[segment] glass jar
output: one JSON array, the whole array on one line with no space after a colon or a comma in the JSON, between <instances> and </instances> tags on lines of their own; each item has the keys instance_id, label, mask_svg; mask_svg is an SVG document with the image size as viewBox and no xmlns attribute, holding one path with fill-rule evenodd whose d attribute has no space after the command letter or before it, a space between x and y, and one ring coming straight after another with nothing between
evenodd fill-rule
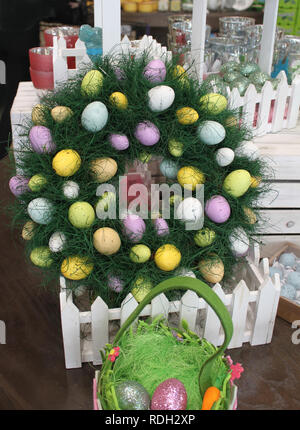
<instances>
[{"instance_id":1,"label":"glass jar","mask_svg":"<svg viewBox=\"0 0 300 430\"><path fill-rule=\"evenodd\" d=\"M255 50L255 62L258 62L260 53L262 36L263 30L263 25L251 25L253 26L246 27L245 30L247 41L250 46ZM274 52L274 56L277 51L278 43L284 38L285 34L285 30L277 26L275 35Z\"/></svg>"},{"instance_id":2,"label":"glass jar","mask_svg":"<svg viewBox=\"0 0 300 430\"><path fill-rule=\"evenodd\" d=\"M224 35L237 36L245 36L245 31L246 27L250 26L255 24L255 20L254 18L238 16L230 16L228 17L220 17L219 20L219 31L220 35Z\"/></svg>"}]
</instances>

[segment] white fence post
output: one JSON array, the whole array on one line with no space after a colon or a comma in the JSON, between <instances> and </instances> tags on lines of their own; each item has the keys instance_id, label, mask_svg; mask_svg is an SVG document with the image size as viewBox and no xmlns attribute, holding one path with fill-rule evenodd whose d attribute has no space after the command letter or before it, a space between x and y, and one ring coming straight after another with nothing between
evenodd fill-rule
<instances>
[{"instance_id":1,"label":"white fence post","mask_svg":"<svg viewBox=\"0 0 300 430\"><path fill-rule=\"evenodd\" d=\"M104 349L107 343L109 343L109 324L108 307L106 303L98 296L94 302L91 306L91 328L92 332L93 352L93 364L97 365L102 363L102 359L100 351Z\"/></svg>"},{"instance_id":2,"label":"white fence post","mask_svg":"<svg viewBox=\"0 0 300 430\"><path fill-rule=\"evenodd\" d=\"M204 338L216 346L221 344L222 337L220 333L221 327L221 323L218 317L214 311L210 306L207 306L207 314L204 332ZM221 300L225 303L226 297L224 292L220 284L214 284L213 291L218 295Z\"/></svg>"},{"instance_id":3,"label":"white fence post","mask_svg":"<svg viewBox=\"0 0 300 430\"><path fill-rule=\"evenodd\" d=\"M272 122L272 132L276 132L282 129L283 127L284 117L286 109L286 103L289 90L289 87L287 81L286 74L283 72L280 77L281 79L279 84L278 85L275 101Z\"/></svg>"},{"instance_id":4,"label":"white fence post","mask_svg":"<svg viewBox=\"0 0 300 430\"><path fill-rule=\"evenodd\" d=\"M291 91L290 100L287 118L287 128L292 128L296 126L299 114L300 98L300 77L298 74L294 79L291 86Z\"/></svg>"},{"instance_id":5,"label":"white fence post","mask_svg":"<svg viewBox=\"0 0 300 430\"><path fill-rule=\"evenodd\" d=\"M160 295L154 298L153 299L151 303L152 304L151 309L151 317L153 318L157 316L162 315L168 321L168 317L170 304L167 298L164 294L160 294Z\"/></svg>"},{"instance_id":6,"label":"white fence post","mask_svg":"<svg viewBox=\"0 0 300 430\"><path fill-rule=\"evenodd\" d=\"M250 293L248 288L245 282L241 280L236 287L233 292L232 297L232 303L231 307L232 311L233 335L228 348L232 348L241 347L243 343L244 339L244 334L246 326L247 315L249 300Z\"/></svg>"},{"instance_id":7,"label":"white fence post","mask_svg":"<svg viewBox=\"0 0 300 430\"><path fill-rule=\"evenodd\" d=\"M257 99L257 92L255 86L252 84L250 84L245 93L243 101L243 121L246 126L250 128L253 128L253 124L256 107Z\"/></svg>"},{"instance_id":8,"label":"white fence post","mask_svg":"<svg viewBox=\"0 0 300 430\"><path fill-rule=\"evenodd\" d=\"M263 30L261 43L261 47L259 59L259 65L262 71L267 73L270 75L272 70L272 66L274 47L275 37L279 0L265 0L264 13L263 26Z\"/></svg>"},{"instance_id":9,"label":"white fence post","mask_svg":"<svg viewBox=\"0 0 300 430\"><path fill-rule=\"evenodd\" d=\"M188 290L182 297L180 303L180 311L179 320L185 320L188 324L188 325L191 330L195 330L197 314L199 306L199 299L198 295L194 292L190 290Z\"/></svg>"},{"instance_id":10,"label":"white fence post","mask_svg":"<svg viewBox=\"0 0 300 430\"><path fill-rule=\"evenodd\" d=\"M127 319L130 315L136 308L138 306L138 302L135 299L131 293L129 293L124 300L121 305L121 312L120 325L122 326Z\"/></svg>"}]
</instances>

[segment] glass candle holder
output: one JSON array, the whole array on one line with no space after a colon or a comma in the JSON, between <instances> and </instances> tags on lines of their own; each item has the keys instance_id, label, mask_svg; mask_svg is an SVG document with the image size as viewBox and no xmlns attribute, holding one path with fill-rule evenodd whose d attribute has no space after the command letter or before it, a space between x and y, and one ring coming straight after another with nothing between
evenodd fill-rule
<instances>
[{"instance_id":1,"label":"glass candle holder","mask_svg":"<svg viewBox=\"0 0 300 430\"><path fill-rule=\"evenodd\" d=\"M53 72L53 51L51 47L34 47L29 50L29 55L30 67L35 70L39 71L48 72Z\"/></svg>"},{"instance_id":2,"label":"glass candle holder","mask_svg":"<svg viewBox=\"0 0 300 430\"><path fill-rule=\"evenodd\" d=\"M245 31L246 27L250 26L255 24L255 20L254 18L238 16L231 16L227 17L220 17L219 20L219 31L221 35L240 36L245 36Z\"/></svg>"},{"instance_id":3,"label":"glass candle holder","mask_svg":"<svg viewBox=\"0 0 300 430\"><path fill-rule=\"evenodd\" d=\"M210 54L210 64L208 70L208 72L217 60L221 65L230 61L233 61L238 63L248 61L253 61L255 54L255 49L247 43L244 37L238 36L233 36L229 38L224 36L217 37L210 38L207 46L207 50Z\"/></svg>"},{"instance_id":4,"label":"glass candle holder","mask_svg":"<svg viewBox=\"0 0 300 430\"><path fill-rule=\"evenodd\" d=\"M53 47L53 36L59 37L63 37L66 41L66 48L75 48L75 45L79 37L79 28L75 27L66 26L57 27L49 28L44 31L44 35L45 43L47 47ZM76 69L76 61L75 57L68 57L67 59L68 69Z\"/></svg>"},{"instance_id":5,"label":"glass candle holder","mask_svg":"<svg viewBox=\"0 0 300 430\"><path fill-rule=\"evenodd\" d=\"M54 88L54 79L53 72L36 70L30 67L30 76L33 84L36 89L49 90L53 90Z\"/></svg>"}]
</instances>

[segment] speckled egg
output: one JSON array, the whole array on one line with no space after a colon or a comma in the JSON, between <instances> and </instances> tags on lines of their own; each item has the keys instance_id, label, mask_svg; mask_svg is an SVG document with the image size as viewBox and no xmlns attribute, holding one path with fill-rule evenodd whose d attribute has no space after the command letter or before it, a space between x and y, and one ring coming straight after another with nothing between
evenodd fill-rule
<instances>
[{"instance_id":1,"label":"speckled egg","mask_svg":"<svg viewBox=\"0 0 300 430\"><path fill-rule=\"evenodd\" d=\"M54 211L54 206L52 202L48 199L40 197L33 200L28 204L27 210L28 214L32 220L38 224L41 224L45 225L50 223L52 219Z\"/></svg>"},{"instance_id":2,"label":"speckled egg","mask_svg":"<svg viewBox=\"0 0 300 430\"><path fill-rule=\"evenodd\" d=\"M64 149L59 151L52 160L52 166L55 171L57 175L64 177L73 176L79 169L81 165L81 158L78 152L72 149Z\"/></svg>"},{"instance_id":3,"label":"speckled egg","mask_svg":"<svg viewBox=\"0 0 300 430\"><path fill-rule=\"evenodd\" d=\"M41 268L50 267L53 262L53 260L51 257L51 253L49 248L45 246L41 246L35 248L31 251L30 258L33 264Z\"/></svg>"},{"instance_id":4,"label":"speckled egg","mask_svg":"<svg viewBox=\"0 0 300 430\"><path fill-rule=\"evenodd\" d=\"M206 111L210 114L214 114L215 115L220 113L227 108L227 100L223 95L215 93L208 93L200 98L199 102L201 107L201 110L205 110Z\"/></svg>"},{"instance_id":5,"label":"speckled egg","mask_svg":"<svg viewBox=\"0 0 300 430\"><path fill-rule=\"evenodd\" d=\"M287 283L291 284L292 285L297 289L295 290L300 290L300 273L295 271L295 272L290 272L287 278Z\"/></svg>"},{"instance_id":6,"label":"speckled egg","mask_svg":"<svg viewBox=\"0 0 300 430\"><path fill-rule=\"evenodd\" d=\"M156 60L151 60L147 65L144 70L144 75L146 79L153 83L160 83L164 81L166 76L166 68L165 64L162 60L158 59L154 59Z\"/></svg>"},{"instance_id":7,"label":"speckled egg","mask_svg":"<svg viewBox=\"0 0 300 430\"><path fill-rule=\"evenodd\" d=\"M198 121L199 117L198 112L194 109L190 107L184 107L182 108L177 110L176 113L177 119L180 124L185 125L191 125Z\"/></svg>"},{"instance_id":8,"label":"speckled egg","mask_svg":"<svg viewBox=\"0 0 300 430\"><path fill-rule=\"evenodd\" d=\"M69 207L68 216L70 223L75 227L80 229L85 228L89 228L93 223L95 219L95 213L93 207L87 202L82 201L78 201L74 203Z\"/></svg>"},{"instance_id":9,"label":"speckled egg","mask_svg":"<svg viewBox=\"0 0 300 430\"><path fill-rule=\"evenodd\" d=\"M140 241L141 240L146 229L146 225L144 221L140 216L132 214L129 214L123 221L124 229L124 233L131 241L135 243Z\"/></svg>"},{"instance_id":10,"label":"speckled egg","mask_svg":"<svg viewBox=\"0 0 300 430\"><path fill-rule=\"evenodd\" d=\"M113 291L117 293L118 293L122 292L125 284L124 283L119 277L111 275L108 275L107 281L108 283L108 287Z\"/></svg>"},{"instance_id":11,"label":"speckled egg","mask_svg":"<svg viewBox=\"0 0 300 430\"><path fill-rule=\"evenodd\" d=\"M74 199L78 197L79 195L79 191L80 189L78 183L77 183L73 181L67 181L63 184L62 188L63 194L66 198L70 199Z\"/></svg>"},{"instance_id":12,"label":"speckled egg","mask_svg":"<svg viewBox=\"0 0 300 430\"><path fill-rule=\"evenodd\" d=\"M118 151L125 150L129 147L129 141L126 135L122 134L111 134L109 137L109 141L112 147Z\"/></svg>"},{"instance_id":13,"label":"speckled egg","mask_svg":"<svg viewBox=\"0 0 300 430\"><path fill-rule=\"evenodd\" d=\"M235 155L241 157L247 157L251 159L252 160L256 160L259 156L259 151L257 146L251 141L245 141L241 143L241 144L235 151Z\"/></svg>"},{"instance_id":14,"label":"speckled egg","mask_svg":"<svg viewBox=\"0 0 300 430\"><path fill-rule=\"evenodd\" d=\"M32 127L29 134L29 138L31 143L31 145L34 151L41 154L44 153L52 153L56 150L56 146L52 139L51 133L49 129L44 126L39 125Z\"/></svg>"},{"instance_id":15,"label":"speckled egg","mask_svg":"<svg viewBox=\"0 0 300 430\"><path fill-rule=\"evenodd\" d=\"M130 259L132 262L141 264L146 262L150 259L151 255L151 250L148 246L141 244L139 244L134 246L130 249L130 253L129 255Z\"/></svg>"},{"instance_id":16,"label":"speckled egg","mask_svg":"<svg viewBox=\"0 0 300 430\"><path fill-rule=\"evenodd\" d=\"M48 112L48 108L45 106L41 104L38 104L33 107L31 116L32 118L33 123L36 125L45 125L46 123L46 113Z\"/></svg>"},{"instance_id":17,"label":"speckled egg","mask_svg":"<svg viewBox=\"0 0 300 430\"><path fill-rule=\"evenodd\" d=\"M160 247L160 249L159 247L155 253L154 260L158 268L162 270L167 272L171 271L175 269L179 266L181 259L181 253L178 248L171 244L165 244Z\"/></svg>"},{"instance_id":18,"label":"speckled egg","mask_svg":"<svg viewBox=\"0 0 300 430\"><path fill-rule=\"evenodd\" d=\"M279 259L279 263L280 263L286 267L294 267L296 262L296 258L294 254L292 253L284 253L280 255Z\"/></svg>"},{"instance_id":19,"label":"speckled egg","mask_svg":"<svg viewBox=\"0 0 300 430\"><path fill-rule=\"evenodd\" d=\"M240 257L244 256L248 253L249 247L249 239L246 233L243 228L239 227L234 229L229 237L229 240L230 248L232 252L236 257Z\"/></svg>"},{"instance_id":20,"label":"speckled egg","mask_svg":"<svg viewBox=\"0 0 300 430\"><path fill-rule=\"evenodd\" d=\"M202 143L209 145L216 145L223 141L224 140L226 135L226 131L224 127L219 123L215 121L204 121L198 126L197 133L198 137Z\"/></svg>"},{"instance_id":21,"label":"speckled egg","mask_svg":"<svg viewBox=\"0 0 300 430\"><path fill-rule=\"evenodd\" d=\"M49 248L53 253L61 252L64 248L67 240L65 234L59 231L58 231L54 233L53 233L50 238L49 241Z\"/></svg>"},{"instance_id":22,"label":"speckled egg","mask_svg":"<svg viewBox=\"0 0 300 430\"><path fill-rule=\"evenodd\" d=\"M224 147L217 150L215 155L217 164L221 167L223 167L227 166L233 162L235 155L234 151L232 149L225 147Z\"/></svg>"},{"instance_id":23,"label":"speckled egg","mask_svg":"<svg viewBox=\"0 0 300 430\"><path fill-rule=\"evenodd\" d=\"M93 239L93 244L96 250L101 254L109 256L114 254L118 252L121 246L121 242L120 237L116 230L108 227L103 227L98 229L94 232Z\"/></svg>"},{"instance_id":24,"label":"speckled egg","mask_svg":"<svg viewBox=\"0 0 300 430\"><path fill-rule=\"evenodd\" d=\"M177 179L180 185L185 188L193 191L196 189L197 185L202 185L205 181L205 177L203 173L197 168L193 166L184 166L178 171L177 175Z\"/></svg>"},{"instance_id":25,"label":"speckled egg","mask_svg":"<svg viewBox=\"0 0 300 430\"><path fill-rule=\"evenodd\" d=\"M205 208L205 212L206 216L214 222L219 224L225 222L229 219L231 212L230 206L228 202L223 196L219 195L216 195L212 197L206 202Z\"/></svg>"},{"instance_id":26,"label":"speckled egg","mask_svg":"<svg viewBox=\"0 0 300 430\"><path fill-rule=\"evenodd\" d=\"M152 88L148 91L148 105L151 111L154 112L162 112L169 108L173 103L175 98L175 94L174 90L170 87L165 85L159 85Z\"/></svg>"},{"instance_id":27,"label":"speckled egg","mask_svg":"<svg viewBox=\"0 0 300 430\"><path fill-rule=\"evenodd\" d=\"M158 386L154 392L151 402L151 410L186 410L187 404L187 393L184 384L179 380L175 378L171 378L164 381L160 384Z\"/></svg>"},{"instance_id":28,"label":"speckled egg","mask_svg":"<svg viewBox=\"0 0 300 430\"><path fill-rule=\"evenodd\" d=\"M91 97L95 97L99 95L100 94L103 83L104 78L102 73L98 70L92 70L88 72L87 72L82 81L81 86L81 94L85 96Z\"/></svg>"},{"instance_id":29,"label":"speckled egg","mask_svg":"<svg viewBox=\"0 0 300 430\"><path fill-rule=\"evenodd\" d=\"M169 229L168 224L166 220L162 218L157 218L153 221L154 227L158 236L165 236L169 234Z\"/></svg>"},{"instance_id":30,"label":"speckled egg","mask_svg":"<svg viewBox=\"0 0 300 430\"><path fill-rule=\"evenodd\" d=\"M58 123L62 123L69 119L73 116L73 112L69 107L63 106L55 106L51 111L51 115L54 121Z\"/></svg>"},{"instance_id":31,"label":"speckled egg","mask_svg":"<svg viewBox=\"0 0 300 430\"><path fill-rule=\"evenodd\" d=\"M198 265L199 271L204 279L208 282L215 284L216 283L221 282L224 276L224 265L221 259L215 254L209 254L208 256L200 260Z\"/></svg>"},{"instance_id":32,"label":"speckled egg","mask_svg":"<svg viewBox=\"0 0 300 430\"><path fill-rule=\"evenodd\" d=\"M37 226L38 225L34 222L30 220L31 221L27 221L23 227L22 232L22 238L25 240L30 240L34 237L35 231L34 231Z\"/></svg>"},{"instance_id":33,"label":"speckled egg","mask_svg":"<svg viewBox=\"0 0 300 430\"><path fill-rule=\"evenodd\" d=\"M247 77L252 73L259 71L259 67L258 64L251 62L244 62L239 65L239 72L243 75Z\"/></svg>"},{"instance_id":34,"label":"speckled egg","mask_svg":"<svg viewBox=\"0 0 300 430\"><path fill-rule=\"evenodd\" d=\"M107 157L108 158L100 158L92 161L90 165L90 169L93 177L95 181L99 183L103 183L109 181L117 172L118 166L115 160Z\"/></svg>"},{"instance_id":35,"label":"speckled egg","mask_svg":"<svg viewBox=\"0 0 300 430\"><path fill-rule=\"evenodd\" d=\"M37 175L32 176L29 181L28 186L32 192L38 192L42 190L45 186L47 184L47 180L44 175L40 174L35 174Z\"/></svg>"},{"instance_id":36,"label":"speckled egg","mask_svg":"<svg viewBox=\"0 0 300 430\"><path fill-rule=\"evenodd\" d=\"M200 230L195 234L194 239L195 243L200 247L205 247L210 245L214 242L216 235L214 231L207 228L205 228Z\"/></svg>"},{"instance_id":37,"label":"speckled egg","mask_svg":"<svg viewBox=\"0 0 300 430\"><path fill-rule=\"evenodd\" d=\"M17 175L12 177L11 177L9 181L9 187L11 192L17 197L18 197L25 193L30 191L30 189L28 185L29 183L29 178L27 178L21 175Z\"/></svg>"},{"instance_id":38,"label":"speckled egg","mask_svg":"<svg viewBox=\"0 0 300 430\"><path fill-rule=\"evenodd\" d=\"M297 296L297 292L295 286L291 284L287 283L285 283L281 288L281 290L280 295L291 300L295 300L296 296Z\"/></svg>"},{"instance_id":39,"label":"speckled egg","mask_svg":"<svg viewBox=\"0 0 300 430\"><path fill-rule=\"evenodd\" d=\"M226 177L223 184L223 189L230 195L234 197L240 197L246 193L249 188L251 184L251 176L248 171L247 171L243 169L239 169L231 172Z\"/></svg>"},{"instance_id":40,"label":"speckled egg","mask_svg":"<svg viewBox=\"0 0 300 430\"><path fill-rule=\"evenodd\" d=\"M142 301L152 289L153 285L151 281L147 278L142 277L138 277L134 283L133 283L131 292L133 296L138 303Z\"/></svg>"},{"instance_id":41,"label":"speckled egg","mask_svg":"<svg viewBox=\"0 0 300 430\"><path fill-rule=\"evenodd\" d=\"M128 100L125 94L124 94L120 92L115 92L110 95L109 100L111 104L111 105L120 110L124 110L127 109L128 105Z\"/></svg>"},{"instance_id":42,"label":"speckled egg","mask_svg":"<svg viewBox=\"0 0 300 430\"><path fill-rule=\"evenodd\" d=\"M115 391L118 403L121 410L150 410L150 397L147 391L142 385L135 381L123 381L115 385Z\"/></svg>"},{"instance_id":43,"label":"speckled egg","mask_svg":"<svg viewBox=\"0 0 300 430\"><path fill-rule=\"evenodd\" d=\"M88 257L74 256L69 256L62 261L61 268L61 272L64 277L71 280L80 280L86 278L93 271L94 265L89 261Z\"/></svg>"},{"instance_id":44,"label":"speckled egg","mask_svg":"<svg viewBox=\"0 0 300 430\"><path fill-rule=\"evenodd\" d=\"M168 149L171 155L175 157L180 157L183 153L184 148L184 144L182 142L178 141L175 139L170 139L168 143Z\"/></svg>"},{"instance_id":45,"label":"speckled egg","mask_svg":"<svg viewBox=\"0 0 300 430\"><path fill-rule=\"evenodd\" d=\"M175 161L167 159L164 159L160 164L160 170L163 176L170 179L174 179L177 177L178 169L179 171L178 165Z\"/></svg>"},{"instance_id":46,"label":"speckled egg","mask_svg":"<svg viewBox=\"0 0 300 430\"><path fill-rule=\"evenodd\" d=\"M283 279L283 269L279 266L272 266L271 268L270 266L269 273L272 278L276 272L277 274L278 272L280 279Z\"/></svg>"},{"instance_id":47,"label":"speckled egg","mask_svg":"<svg viewBox=\"0 0 300 430\"><path fill-rule=\"evenodd\" d=\"M134 135L138 141L142 144L146 146L152 146L158 143L158 142L160 138L160 134L159 130L152 122L148 121L145 121L138 124L135 130Z\"/></svg>"},{"instance_id":48,"label":"speckled egg","mask_svg":"<svg viewBox=\"0 0 300 430\"><path fill-rule=\"evenodd\" d=\"M200 201L197 199L193 197L188 197L179 203L176 213L178 219L179 219L183 222L194 222L198 221L201 217L203 213L202 205Z\"/></svg>"},{"instance_id":49,"label":"speckled egg","mask_svg":"<svg viewBox=\"0 0 300 430\"><path fill-rule=\"evenodd\" d=\"M108 120L108 111L106 107L103 102L96 101L91 103L86 106L82 113L81 120L82 126L88 131L94 133L98 132L104 128Z\"/></svg>"}]
</instances>

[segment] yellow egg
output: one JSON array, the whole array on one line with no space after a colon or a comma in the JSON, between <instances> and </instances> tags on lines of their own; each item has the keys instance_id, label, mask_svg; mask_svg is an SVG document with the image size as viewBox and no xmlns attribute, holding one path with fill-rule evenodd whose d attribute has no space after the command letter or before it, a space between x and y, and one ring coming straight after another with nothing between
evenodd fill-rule
<instances>
[{"instance_id":1,"label":"yellow egg","mask_svg":"<svg viewBox=\"0 0 300 430\"><path fill-rule=\"evenodd\" d=\"M87 257L73 256L69 256L62 262L61 267L61 272L63 276L71 280L80 280L86 278L92 271L94 266L88 259Z\"/></svg>"},{"instance_id":2,"label":"yellow egg","mask_svg":"<svg viewBox=\"0 0 300 430\"><path fill-rule=\"evenodd\" d=\"M49 109L45 106L41 104L38 104L34 106L32 110L32 120L35 125L44 125L46 124L46 120L45 115L48 110Z\"/></svg>"},{"instance_id":3,"label":"yellow egg","mask_svg":"<svg viewBox=\"0 0 300 430\"><path fill-rule=\"evenodd\" d=\"M173 206L176 204L178 204L182 201L183 201L184 198L181 196L177 194L173 194L175 195L170 196L169 202L170 200L170 205Z\"/></svg>"},{"instance_id":4,"label":"yellow egg","mask_svg":"<svg viewBox=\"0 0 300 430\"><path fill-rule=\"evenodd\" d=\"M119 109L123 110L127 108L128 106L128 100L126 96L123 93L119 92L115 92L110 95L109 100L113 106L117 107Z\"/></svg>"},{"instance_id":5,"label":"yellow egg","mask_svg":"<svg viewBox=\"0 0 300 430\"><path fill-rule=\"evenodd\" d=\"M90 167L94 178L97 182L102 183L110 180L116 173L118 168L117 164L115 160L111 158L98 158L100 159L93 160Z\"/></svg>"},{"instance_id":6,"label":"yellow egg","mask_svg":"<svg viewBox=\"0 0 300 430\"><path fill-rule=\"evenodd\" d=\"M22 232L22 238L25 240L31 240L34 236L34 231L37 225L36 223L30 220L31 221L27 221L23 227Z\"/></svg>"},{"instance_id":7,"label":"yellow egg","mask_svg":"<svg viewBox=\"0 0 300 430\"><path fill-rule=\"evenodd\" d=\"M203 173L198 169L195 167L189 166L185 166L187 167L183 167L178 171L177 176L178 181L181 186L185 188L193 191L195 190L197 185L199 184L203 184L205 181L205 177Z\"/></svg>"},{"instance_id":8,"label":"yellow egg","mask_svg":"<svg viewBox=\"0 0 300 430\"><path fill-rule=\"evenodd\" d=\"M195 123L199 118L197 111L192 108L188 107L184 107L176 111L176 115L179 123L183 125L190 125Z\"/></svg>"},{"instance_id":9,"label":"yellow egg","mask_svg":"<svg viewBox=\"0 0 300 430\"><path fill-rule=\"evenodd\" d=\"M173 245L169 244L165 244L158 249L155 254L154 259L157 266L159 268L164 271L171 271L178 267L180 263L181 259L181 254L179 250Z\"/></svg>"},{"instance_id":10,"label":"yellow egg","mask_svg":"<svg viewBox=\"0 0 300 430\"><path fill-rule=\"evenodd\" d=\"M223 185L223 189L230 195L234 197L240 197L246 193L250 186L251 182L251 177L248 171L241 169L240 170L236 170L227 175L224 181Z\"/></svg>"},{"instance_id":11,"label":"yellow egg","mask_svg":"<svg viewBox=\"0 0 300 430\"><path fill-rule=\"evenodd\" d=\"M34 192L39 192L47 183L47 179L41 174L37 174L33 176L32 176L30 180L29 179L28 187Z\"/></svg>"},{"instance_id":12,"label":"yellow egg","mask_svg":"<svg viewBox=\"0 0 300 430\"><path fill-rule=\"evenodd\" d=\"M46 246L42 246L34 248L31 252L30 257L30 258L33 264L37 266L42 268L46 267L50 267L53 262L52 258L51 257L51 253L50 249Z\"/></svg>"},{"instance_id":13,"label":"yellow egg","mask_svg":"<svg viewBox=\"0 0 300 430\"><path fill-rule=\"evenodd\" d=\"M202 110L206 110L208 113L213 114L218 114L225 110L227 106L227 100L223 95L215 93L210 93L201 97L199 101Z\"/></svg>"},{"instance_id":14,"label":"yellow egg","mask_svg":"<svg viewBox=\"0 0 300 430\"><path fill-rule=\"evenodd\" d=\"M262 178L260 177L252 177L251 175L251 183L250 187L253 188L254 188L258 187L261 182Z\"/></svg>"},{"instance_id":15,"label":"yellow egg","mask_svg":"<svg viewBox=\"0 0 300 430\"><path fill-rule=\"evenodd\" d=\"M139 154L138 158L141 162L145 164L146 163L147 163L151 160L152 156L152 154L147 152L148 151L143 151Z\"/></svg>"},{"instance_id":16,"label":"yellow egg","mask_svg":"<svg viewBox=\"0 0 300 430\"><path fill-rule=\"evenodd\" d=\"M243 210L250 225L251 224L255 224L257 222L257 218L255 214L252 209L251 209L248 207L243 207Z\"/></svg>"},{"instance_id":17,"label":"yellow egg","mask_svg":"<svg viewBox=\"0 0 300 430\"><path fill-rule=\"evenodd\" d=\"M224 266L222 260L215 254L210 254L209 256L199 261L198 267L200 272L202 276L206 281L214 284L222 281L222 280L224 276Z\"/></svg>"},{"instance_id":18,"label":"yellow egg","mask_svg":"<svg viewBox=\"0 0 300 430\"><path fill-rule=\"evenodd\" d=\"M142 277L138 277L140 278L137 278L132 287L131 293L137 302L141 302L147 295L151 290L153 286L152 282L148 279Z\"/></svg>"},{"instance_id":19,"label":"yellow egg","mask_svg":"<svg viewBox=\"0 0 300 430\"><path fill-rule=\"evenodd\" d=\"M149 260L149 259L151 256L151 251L149 247L145 245L141 244L137 244L139 245L136 245L131 248L129 256L132 262L133 261L135 263L144 263Z\"/></svg>"},{"instance_id":20,"label":"yellow egg","mask_svg":"<svg viewBox=\"0 0 300 430\"><path fill-rule=\"evenodd\" d=\"M113 255L119 251L121 245L121 241L118 233L113 229L108 227L104 227L95 231L93 238L93 242L94 246L98 252L104 255Z\"/></svg>"},{"instance_id":21,"label":"yellow egg","mask_svg":"<svg viewBox=\"0 0 300 430\"><path fill-rule=\"evenodd\" d=\"M180 157L183 153L184 146L183 143L174 139L170 139L168 143L168 149L171 155L172 155L175 157Z\"/></svg>"},{"instance_id":22,"label":"yellow egg","mask_svg":"<svg viewBox=\"0 0 300 430\"><path fill-rule=\"evenodd\" d=\"M225 126L230 127L236 127L238 125L238 121L236 117L232 116L231 116L227 118L226 118L225 122Z\"/></svg>"},{"instance_id":23,"label":"yellow egg","mask_svg":"<svg viewBox=\"0 0 300 430\"><path fill-rule=\"evenodd\" d=\"M184 68L180 65L176 65L174 68L173 73L173 75L175 78L179 77L183 78L183 76L186 76L186 73Z\"/></svg>"},{"instance_id":24,"label":"yellow egg","mask_svg":"<svg viewBox=\"0 0 300 430\"><path fill-rule=\"evenodd\" d=\"M80 229L85 228L89 228L93 223L95 219L95 213L93 207L90 203L82 201L76 201L76 202L72 204L69 208L68 213L68 218L71 224L75 227Z\"/></svg>"},{"instance_id":25,"label":"yellow egg","mask_svg":"<svg viewBox=\"0 0 300 430\"><path fill-rule=\"evenodd\" d=\"M87 72L82 81L81 86L81 93L83 96L94 97L98 96L100 94L103 83L104 78L102 73L100 71L96 70L92 70L88 72Z\"/></svg>"},{"instance_id":26,"label":"yellow egg","mask_svg":"<svg viewBox=\"0 0 300 430\"><path fill-rule=\"evenodd\" d=\"M54 121L58 123L62 123L71 117L72 117L73 113L73 112L69 107L63 106L55 106L51 111L51 115Z\"/></svg>"},{"instance_id":27,"label":"yellow egg","mask_svg":"<svg viewBox=\"0 0 300 430\"><path fill-rule=\"evenodd\" d=\"M64 177L72 176L78 171L81 165L81 160L80 156L77 151L70 149L64 149L56 154L52 161L52 166L55 171L57 175Z\"/></svg>"}]
</instances>

